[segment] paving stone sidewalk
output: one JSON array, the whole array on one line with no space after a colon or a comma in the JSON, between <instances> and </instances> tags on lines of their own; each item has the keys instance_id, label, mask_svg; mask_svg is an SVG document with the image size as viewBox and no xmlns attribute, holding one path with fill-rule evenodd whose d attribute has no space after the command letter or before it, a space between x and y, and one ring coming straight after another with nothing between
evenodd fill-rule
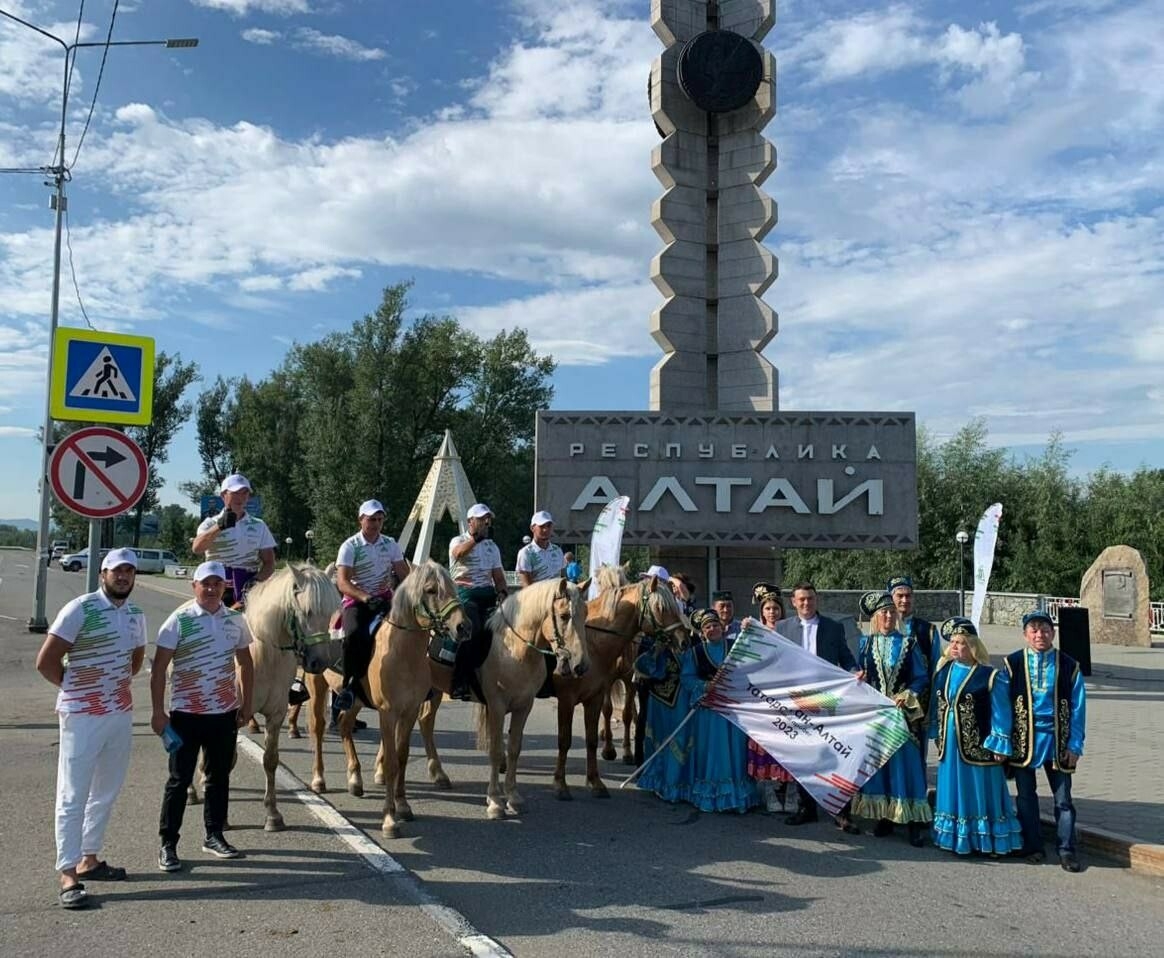
<instances>
[{"instance_id":1,"label":"paving stone sidewalk","mask_svg":"<svg viewBox=\"0 0 1164 958\"><path fill-rule=\"evenodd\" d=\"M1133 648L1092 644L1092 675L1086 678L1087 698L1087 724L1084 756L1075 775L1073 790L1084 847L1121 858L1154 858L1164 875L1164 770L1155 759L1164 736L1164 648ZM982 636L992 655L1000 657L1024 645L1020 629L987 625ZM1047 800L1043 805L1047 818L1052 813ZM1046 793L1045 781L1040 783L1040 791Z\"/></svg>"}]
</instances>

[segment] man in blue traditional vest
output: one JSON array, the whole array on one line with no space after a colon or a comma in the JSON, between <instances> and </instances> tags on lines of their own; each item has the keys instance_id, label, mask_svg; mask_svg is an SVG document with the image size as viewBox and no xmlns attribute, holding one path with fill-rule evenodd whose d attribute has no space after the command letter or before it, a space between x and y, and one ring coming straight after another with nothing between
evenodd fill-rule
<instances>
[{"instance_id":1,"label":"man in blue traditional vest","mask_svg":"<svg viewBox=\"0 0 1164 958\"><path fill-rule=\"evenodd\" d=\"M1054 647L1054 625L1048 613L1038 609L1024 615L1022 622L1026 647L1007 656L1004 664L1009 677L1014 719L1010 765L1014 772L1017 791L1017 811L1023 834L1023 853L1033 865L1046 860L1040 822L1036 772L1042 766L1053 794L1059 859L1064 871L1079 872L1081 867L1076 854L1075 811L1071 795L1071 777L1084 750L1086 698L1083 679L1077 661Z\"/></svg>"}]
</instances>

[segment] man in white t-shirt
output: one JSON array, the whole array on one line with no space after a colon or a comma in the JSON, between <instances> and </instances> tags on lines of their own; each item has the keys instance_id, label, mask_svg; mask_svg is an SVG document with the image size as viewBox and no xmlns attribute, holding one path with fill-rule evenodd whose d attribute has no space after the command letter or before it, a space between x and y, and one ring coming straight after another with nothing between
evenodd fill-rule
<instances>
[{"instance_id":1,"label":"man in white t-shirt","mask_svg":"<svg viewBox=\"0 0 1164 958\"><path fill-rule=\"evenodd\" d=\"M207 561L218 561L226 568L227 584L223 600L228 607L244 602L244 591L252 581L264 581L274 573L276 543L266 523L245 511L253 490L249 480L241 474L233 474L224 479L221 487L224 509L218 515L207 517L198 527L192 546L195 555L204 555Z\"/></svg>"},{"instance_id":2,"label":"man in white t-shirt","mask_svg":"<svg viewBox=\"0 0 1164 958\"><path fill-rule=\"evenodd\" d=\"M60 690L56 702L60 731L55 818L57 869L60 874L59 903L66 909L86 908L90 902L84 881L124 880L127 871L99 859L108 819L127 772L132 744L132 680L143 665L146 641L146 620L141 608L128 600L135 583L137 556L131 549L112 549L101 562L99 590L72 599L58 613L36 658L37 671Z\"/></svg>"},{"instance_id":3,"label":"man in white t-shirt","mask_svg":"<svg viewBox=\"0 0 1164 958\"><path fill-rule=\"evenodd\" d=\"M187 791L193 779L200 751L204 756L205 790L203 813L205 834L202 850L219 858L239 858L240 852L224 838L223 830L227 820L230 772L233 765L238 728L251 719L254 675L250 650L251 634L243 614L226 606L222 600L226 585L226 568L218 561L207 561L196 567L192 584L194 599L171 614L159 630L150 679L152 706L151 729L161 737L168 727L179 740L169 755L169 777L164 790L159 829L161 844L157 864L163 872L176 872L182 867L176 851L187 801ZM170 712L165 709L167 670L170 665Z\"/></svg>"},{"instance_id":4,"label":"man in white t-shirt","mask_svg":"<svg viewBox=\"0 0 1164 958\"><path fill-rule=\"evenodd\" d=\"M343 596L343 688L334 698L333 709L341 711L354 706L354 695L366 673L373 654L374 643L370 628L376 618L387 613L390 608L394 581L397 585L410 571L398 542L381 532L386 514L384 507L378 500L370 499L361 504L358 513L360 531L341 543L336 562L336 584Z\"/></svg>"},{"instance_id":5,"label":"man in white t-shirt","mask_svg":"<svg viewBox=\"0 0 1164 958\"><path fill-rule=\"evenodd\" d=\"M485 639L486 622L496 606L508 593L500 552L492 537L493 513L486 504L476 503L467 510L468 532L454 538L449 545L449 569L458 589L458 596L472 623L472 637L463 643L458 653L453 683L452 697L470 698L468 687L469 676L480 664L488 649Z\"/></svg>"},{"instance_id":6,"label":"man in white t-shirt","mask_svg":"<svg viewBox=\"0 0 1164 958\"><path fill-rule=\"evenodd\" d=\"M562 573L565 566L565 558L559 546L551 541L553 530L553 517L548 511L538 511L531 517L530 524L532 540L519 551L516 560L516 572L521 585L525 587L537 582L559 577Z\"/></svg>"}]
</instances>

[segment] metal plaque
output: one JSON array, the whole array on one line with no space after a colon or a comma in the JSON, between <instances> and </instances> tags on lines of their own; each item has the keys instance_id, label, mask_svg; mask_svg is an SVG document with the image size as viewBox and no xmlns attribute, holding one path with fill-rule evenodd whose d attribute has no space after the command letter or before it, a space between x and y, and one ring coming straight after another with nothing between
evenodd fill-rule
<instances>
[{"instance_id":1,"label":"metal plaque","mask_svg":"<svg viewBox=\"0 0 1164 958\"><path fill-rule=\"evenodd\" d=\"M823 412L670 414L659 412L540 412L536 428L536 508L552 512L559 541L587 540L603 504L623 494L631 498L623 539L625 544L774 546L808 548L913 549L918 543L915 416L908 412Z\"/></svg>"},{"instance_id":2,"label":"metal plaque","mask_svg":"<svg viewBox=\"0 0 1164 958\"><path fill-rule=\"evenodd\" d=\"M1103 617L1108 618L1116 618L1133 619L1135 612L1137 599L1135 578L1131 569L1104 569L1102 573L1102 587Z\"/></svg>"}]
</instances>

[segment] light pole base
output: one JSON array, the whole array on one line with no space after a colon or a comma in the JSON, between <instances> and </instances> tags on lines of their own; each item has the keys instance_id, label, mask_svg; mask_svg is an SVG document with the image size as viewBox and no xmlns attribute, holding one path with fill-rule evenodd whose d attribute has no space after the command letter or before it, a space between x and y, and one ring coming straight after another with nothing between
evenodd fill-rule
<instances>
[{"instance_id":1,"label":"light pole base","mask_svg":"<svg viewBox=\"0 0 1164 958\"><path fill-rule=\"evenodd\" d=\"M48 631L49 624L47 620L33 616L28 619L27 627L29 632L42 634Z\"/></svg>"}]
</instances>

